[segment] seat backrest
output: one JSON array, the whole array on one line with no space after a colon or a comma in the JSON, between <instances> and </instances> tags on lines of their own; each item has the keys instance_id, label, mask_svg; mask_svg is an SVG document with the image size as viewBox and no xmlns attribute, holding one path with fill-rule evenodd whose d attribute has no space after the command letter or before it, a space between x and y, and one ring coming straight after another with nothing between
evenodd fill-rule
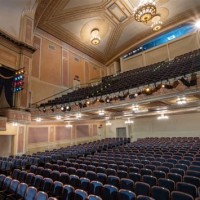
<instances>
[{"instance_id":1,"label":"seat backrest","mask_svg":"<svg viewBox=\"0 0 200 200\"><path fill-rule=\"evenodd\" d=\"M197 197L197 187L194 185L189 183L179 182L176 184L176 190L182 192L189 194L195 198Z\"/></svg>"},{"instance_id":2,"label":"seat backrest","mask_svg":"<svg viewBox=\"0 0 200 200\"><path fill-rule=\"evenodd\" d=\"M60 179L58 180L64 184L68 184L69 182L69 174L64 172L61 172L60 175Z\"/></svg>"},{"instance_id":3,"label":"seat backrest","mask_svg":"<svg viewBox=\"0 0 200 200\"><path fill-rule=\"evenodd\" d=\"M40 191L39 191L36 196L36 199L34 200L48 200L48 196L47 193Z\"/></svg>"},{"instance_id":4,"label":"seat backrest","mask_svg":"<svg viewBox=\"0 0 200 200\"><path fill-rule=\"evenodd\" d=\"M80 189L87 191L89 190L90 184L90 180L86 178L82 177L81 179L80 177Z\"/></svg>"},{"instance_id":5,"label":"seat backrest","mask_svg":"<svg viewBox=\"0 0 200 200\"><path fill-rule=\"evenodd\" d=\"M104 173L97 173L97 181L102 182L100 183L105 184L107 180L107 175Z\"/></svg>"},{"instance_id":6,"label":"seat backrest","mask_svg":"<svg viewBox=\"0 0 200 200\"><path fill-rule=\"evenodd\" d=\"M107 183L116 187L119 187L120 179L119 177L111 175L109 175L107 179Z\"/></svg>"},{"instance_id":7,"label":"seat backrest","mask_svg":"<svg viewBox=\"0 0 200 200\"><path fill-rule=\"evenodd\" d=\"M60 196L62 194L63 188L63 183L59 182L60 181L56 181L54 182L53 191L53 195L56 196Z\"/></svg>"},{"instance_id":8,"label":"seat backrest","mask_svg":"<svg viewBox=\"0 0 200 200\"><path fill-rule=\"evenodd\" d=\"M175 182L173 180L164 178L160 178L158 181L158 185L161 187L167 188L170 192L171 192L175 190Z\"/></svg>"},{"instance_id":9,"label":"seat backrest","mask_svg":"<svg viewBox=\"0 0 200 200\"><path fill-rule=\"evenodd\" d=\"M183 179L184 182L193 184L194 185L198 188L200 187L200 178L191 176L184 176Z\"/></svg>"},{"instance_id":10,"label":"seat backrest","mask_svg":"<svg viewBox=\"0 0 200 200\"><path fill-rule=\"evenodd\" d=\"M42 190L43 190L43 191L48 193L51 189L53 184L53 180L49 178L44 178L44 182Z\"/></svg>"},{"instance_id":11,"label":"seat backrest","mask_svg":"<svg viewBox=\"0 0 200 200\"><path fill-rule=\"evenodd\" d=\"M105 200L115 200L117 199L118 189L114 186L107 184L106 183L103 187L102 194L102 199Z\"/></svg>"},{"instance_id":12,"label":"seat backrest","mask_svg":"<svg viewBox=\"0 0 200 200\"><path fill-rule=\"evenodd\" d=\"M74 187L73 187L70 185L64 185L63 188L63 192L62 197L63 199L72 200L73 199L75 190Z\"/></svg>"},{"instance_id":13,"label":"seat backrest","mask_svg":"<svg viewBox=\"0 0 200 200\"><path fill-rule=\"evenodd\" d=\"M120 189L118 193L118 200L136 200L136 194L135 193L128 190L122 189Z\"/></svg>"},{"instance_id":14,"label":"seat backrest","mask_svg":"<svg viewBox=\"0 0 200 200\"><path fill-rule=\"evenodd\" d=\"M17 190L19 183L19 181L14 179L11 181L11 182L9 190L12 192L10 193L15 193Z\"/></svg>"},{"instance_id":15,"label":"seat backrest","mask_svg":"<svg viewBox=\"0 0 200 200\"><path fill-rule=\"evenodd\" d=\"M120 180L120 189L123 189L133 191L134 185L134 183L131 179L123 178Z\"/></svg>"},{"instance_id":16,"label":"seat backrest","mask_svg":"<svg viewBox=\"0 0 200 200\"><path fill-rule=\"evenodd\" d=\"M90 188L89 193L92 194L100 196L102 191L103 185L101 182L97 181L91 181L90 186Z\"/></svg>"},{"instance_id":17,"label":"seat backrest","mask_svg":"<svg viewBox=\"0 0 200 200\"><path fill-rule=\"evenodd\" d=\"M3 189L8 190L10 186L12 179L11 177L6 177L4 180L3 185Z\"/></svg>"},{"instance_id":18,"label":"seat backrest","mask_svg":"<svg viewBox=\"0 0 200 200\"><path fill-rule=\"evenodd\" d=\"M150 185L146 183L140 182L136 182L135 185L135 191L136 195L142 195L149 196L150 192Z\"/></svg>"},{"instance_id":19,"label":"seat backrest","mask_svg":"<svg viewBox=\"0 0 200 200\"><path fill-rule=\"evenodd\" d=\"M102 198L98 196L94 195L89 195L88 198L88 200L102 200Z\"/></svg>"},{"instance_id":20,"label":"seat backrest","mask_svg":"<svg viewBox=\"0 0 200 200\"><path fill-rule=\"evenodd\" d=\"M153 198L148 196L140 195L138 197L137 195L137 200L156 200Z\"/></svg>"},{"instance_id":21,"label":"seat backrest","mask_svg":"<svg viewBox=\"0 0 200 200\"><path fill-rule=\"evenodd\" d=\"M166 200L170 200L170 191L168 189L158 186L153 186L151 191L152 197L156 200L161 200L159 199Z\"/></svg>"},{"instance_id":22,"label":"seat backrest","mask_svg":"<svg viewBox=\"0 0 200 200\"><path fill-rule=\"evenodd\" d=\"M87 192L83 191L85 190L76 189L75 192L74 196L74 200L86 200L88 195Z\"/></svg>"},{"instance_id":23,"label":"seat backrest","mask_svg":"<svg viewBox=\"0 0 200 200\"><path fill-rule=\"evenodd\" d=\"M157 178L153 176L149 175L143 175L142 179L143 181L144 182L150 185L151 187L157 185Z\"/></svg>"},{"instance_id":24,"label":"seat backrest","mask_svg":"<svg viewBox=\"0 0 200 200\"><path fill-rule=\"evenodd\" d=\"M190 195L183 192L175 191L174 190L171 194L171 200L194 200L194 198Z\"/></svg>"},{"instance_id":25,"label":"seat backrest","mask_svg":"<svg viewBox=\"0 0 200 200\"><path fill-rule=\"evenodd\" d=\"M5 175L1 174L0 175L0 186L1 188L6 177Z\"/></svg>"},{"instance_id":26,"label":"seat backrest","mask_svg":"<svg viewBox=\"0 0 200 200\"><path fill-rule=\"evenodd\" d=\"M27 188L28 188L28 185L25 183L20 183L17 190L16 194L23 198L25 196Z\"/></svg>"},{"instance_id":27,"label":"seat backrest","mask_svg":"<svg viewBox=\"0 0 200 200\"><path fill-rule=\"evenodd\" d=\"M35 200L36 195L37 193L37 189L36 188L31 186L30 188L29 186L26 192L25 198L23 199L28 200Z\"/></svg>"}]
</instances>

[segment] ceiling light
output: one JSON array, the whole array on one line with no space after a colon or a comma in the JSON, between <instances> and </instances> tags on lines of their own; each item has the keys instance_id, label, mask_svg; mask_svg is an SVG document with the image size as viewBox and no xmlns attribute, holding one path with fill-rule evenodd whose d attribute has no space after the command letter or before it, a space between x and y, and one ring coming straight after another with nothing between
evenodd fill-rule
<instances>
[{"instance_id":1,"label":"ceiling light","mask_svg":"<svg viewBox=\"0 0 200 200\"><path fill-rule=\"evenodd\" d=\"M178 97L177 101L175 102L179 105L183 105L187 103L187 101L186 97Z\"/></svg>"},{"instance_id":2,"label":"ceiling light","mask_svg":"<svg viewBox=\"0 0 200 200\"><path fill-rule=\"evenodd\" d=\"M46 108L44 106L43 111L44 112L46 112Z\"/></svg>"},{"instance_id":3,"label":"ceiling light","mask_svg":"<svg viewBox=\"0 0 200 200\"><path fill-rule=\"evenodd\" d=\"M106 126L111 126L113 124L109 121L107 121L106 124Z\"/></svg>"},{"instance_id":4,"label":"ceiling light","mask_svg":"<svg viewBox=\"0 0 200 200\"><path fill-rule=\"evenodd\" d=\"M17 122L13 122L12 125L12 126L16 126L14 127L18 126L18 123Z\"/></svg>"},{"instance_id":5,"label":"ceiling light","mask_svg":"<svg viewBox=\"0 0 200 200\"><path fill-rule=\"evenodd\" d=\"M101 39L99 33L99 29L96 28L92 30L91 33L91 43L94 45L98 45L99 44Z\"/></svg>"},{"instance_id":6,"label":"ceiling light","mask_svg":"<svg viewBox=\"0 0 200 200\"><path fill-rule=\"evenodd\" d=\"M169 116L164 115L164 113L161 114L161 115L156 118L159 120L164 120L169 119Z\"/></svg>"},{"instance_id":7,"label":"ceiling light","mask_svg":"<svg viewBox=\"0 0 200 200\"><path fill-rule=\"evenodd\" d=\"M64 126L67 128L71 128L72 126L72 124L68 124Z\"/></svg>"},{"instance_id":8,"label":"ceiling light","mask_svg":"<svg viewBox=\"0 0 200 200\"><path fill-rule=\"evenodd\" d=\"M138 111L139 110L139 106L137 105L132 105L132 111Z\"/></svg>"},{"instance_id":9,"label":"ceiling light","mask_svg":"<svg viewBox=\"0 0 200 200\"><path fill-rule=\"evenodd\" d=\"M37 117L36 120L36 122L41 122L43 120L39 117Z\"/></svg>"},{"instance_id":10,"label":"ceiling light","mask_svg":"<svg viewBox=\"0 0 200 200\"><path fill-rule=\"evenodd\" d=\"M61 120L61 116L59 115L57 115L56 118L56 120Z\"/></svg>"},{"instance_id":11,"label":"ceiling light","mask_svg":"<svg viewBox=\"0 0 200 200\"><path fill-rule=\"evenodd\" d=\"M195 26L197 29L200 29L200 19L196 21Z\"/></svg>"},{"instance_id":12,"label":"ceiling light","mask_svg":"<svg viewBox=\"0 0 200 200\"><path fill-rule=\"evenodd\" d=\"M83 116L82 115L79 111L77 114L76 112L76 118L79 119Z\"/></svg>"},{"instance_id":13,"label":"ceiling light","mask_svg":"<svg viewBox=\"0 0 200 200\"><path fill-rule=\"evenodd\" d=\"M105 111L103 110L99 110L98 113L101 117L102 116L105 114Z\"/></svg>"},{"instance_id":14,"label":"ceiling light","mask_svg":"<svg viewBox=\"0 0 200 200\"><path fill-rule=\"evenodd\" d=\"M160 21L153 22L153 25L152 23L151 27L153 31L158 31L162 28L163 22L159 20Z\"/></svg>"},{"instance_id":15,"label":"ceiling light","mask_svg":"<svg viewBox=\"0 0 200 200\"><path fill-rule=\"evenodd\" d=\"M127 125L132 124L134 123L132 119L131 121L129 117L125 122L125 124L129 124Z\"/></svg>"},{"instance_id":16,"label":"ceiling light","mask_svg":"<svg viewBox=\"0 0 200 200\"><path fill-rule=\"evenodd\" d=\"M152 19L156 14L157 10L155 1L153 0L141 0L138 6L135 8L134 13L134 17L137 22L141 22L146 23Z\"/></svg>"}]
</instances>

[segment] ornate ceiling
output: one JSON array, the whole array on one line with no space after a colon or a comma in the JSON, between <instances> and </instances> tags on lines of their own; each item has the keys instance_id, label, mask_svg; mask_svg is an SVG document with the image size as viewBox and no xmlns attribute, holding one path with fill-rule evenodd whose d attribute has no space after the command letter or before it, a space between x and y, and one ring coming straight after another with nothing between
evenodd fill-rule
<instances>
[{"instance_id":1,"label":"ornate ceiling","mask_svg":"<svg viewBox=\"0 0 200 200\"><path fill-rule=\"evenodd\" d=\"M35 26L49 33L81 51L102 63L107 65L125 53L133 47L159 33L151 31L150 23L146 24L135 22L133 15L133 10L138 4L140 0L47 0L41 0L36 11L35 20ZM164 24L163 31L189 20L197 18L200 11L200 0L156 0L158 11ZM92 45L90 41L90 34L93 28L98 28L101 37L101 41L99 45Z\"/></svg>"}]
</instances>

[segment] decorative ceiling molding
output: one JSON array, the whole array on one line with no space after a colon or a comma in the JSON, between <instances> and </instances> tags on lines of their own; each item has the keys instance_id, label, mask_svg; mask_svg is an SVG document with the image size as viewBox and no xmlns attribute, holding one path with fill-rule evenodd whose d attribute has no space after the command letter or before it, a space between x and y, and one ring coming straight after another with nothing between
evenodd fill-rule
<instances>
[{"instance_id":1,"label":"decorative ceiling molding","mask_svg":"<svg viewBox=\"0 0 200 200\"><path fill-rule=\"evenodd\" d=\"M190 20L200 12L200 2L193 0L191 0L191 8L189 8L183 4L181 8L172 10L171 7L176 7L176 2L172 2L172 0L156 0L161 17L164 23L161 31L156 33L152 31L150 27L151 23L145 25L135 22L133 15L133 9L137 1L129 0L96 0L91 3L91 1L86 1L79 4L77 0L48 0L50 1L42 0L41 1L36 11L35 20L35 26L45 31L61 40L105 65L108 65L133 48L157 35L170 29L182 23ZM96 25L99 30L104 26L99 21L105 21L105 34L102 38L100 45L93 45L88 41L89 36L87 36L91 30L89 30L95 20ZM84 30L84 27L89 27L88 30ZM70 29L68 25L75 26ZM81 23L81 21L85 21L85 23ZM123 38L120 37L124 34ZM121 43L118 43L119 39Z\"/></svg>"}]
</instances>

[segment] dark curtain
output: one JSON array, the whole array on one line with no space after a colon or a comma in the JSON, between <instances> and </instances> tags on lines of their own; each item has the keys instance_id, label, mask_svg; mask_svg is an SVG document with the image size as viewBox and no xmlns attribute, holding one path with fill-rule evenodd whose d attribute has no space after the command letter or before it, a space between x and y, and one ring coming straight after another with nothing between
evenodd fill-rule
<instances>
[{"instance_id":1,"label":"dark curtain","mask_svg":"<svg viewBox=\"0 0 200 200\"><path fill-rule=\"evenodd\" d=\"M13 77L15 73L15 72L11 70L4 67L0 67L0 94L1 96L3 90L5 93L5 96L6 100L10 107L13 107ZM3 89L4 87L4 90Z\"/></svg>"}]
</instances>

